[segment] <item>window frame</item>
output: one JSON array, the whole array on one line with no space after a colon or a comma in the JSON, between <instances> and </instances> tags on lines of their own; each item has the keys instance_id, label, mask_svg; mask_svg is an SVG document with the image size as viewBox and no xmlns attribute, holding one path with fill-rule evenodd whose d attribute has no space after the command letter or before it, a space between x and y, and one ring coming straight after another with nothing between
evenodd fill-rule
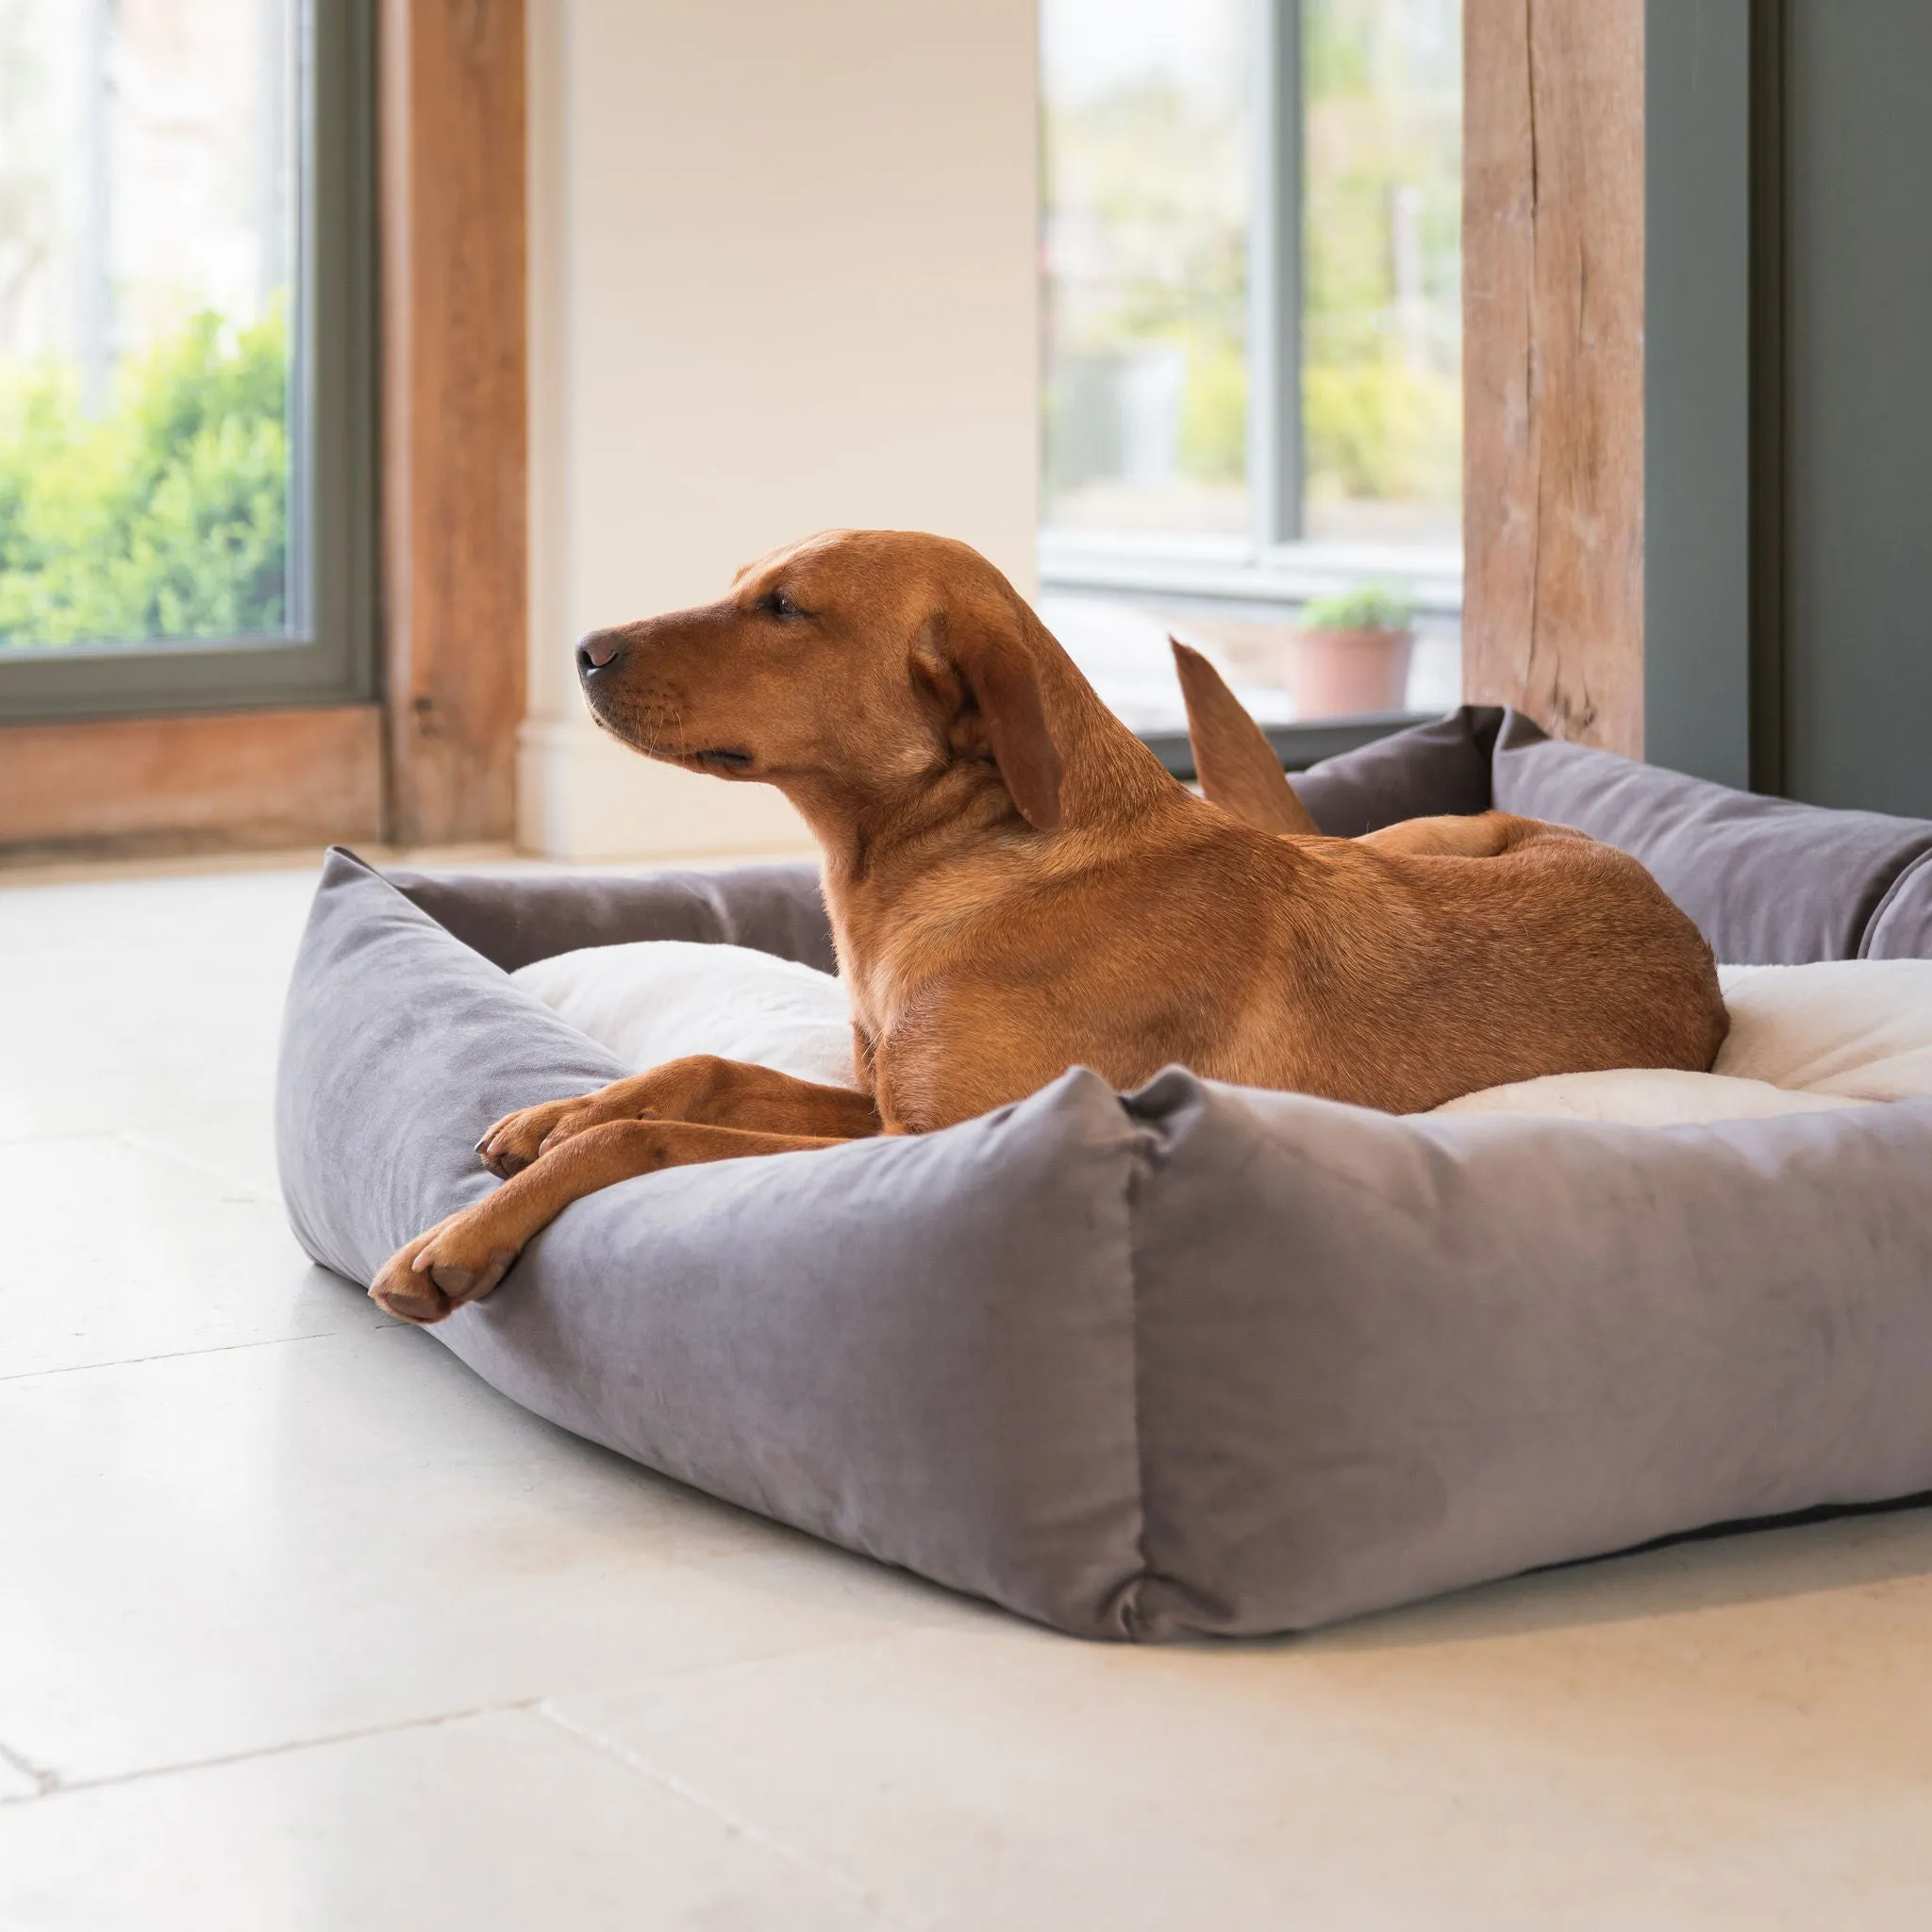
<instances>
[{"instance_id":1,"label":"window frame","mask_svg":"<svg viewBox=\"0 0 1932 1932\"><path fill-rule=\"evenodd\" d=\"M1042 525L1038 536L1038 569L1043 591L1180 598L1208 606L1233 601L1293 607L1369 579L1398 585L1426 616L1460 616L1464 590L1461 543L1424 545L1307 541L1302 535L1302 242L1303 192L1302 0L1251 0L1256 44L1252 87L1254 175L1249 225L1247 476L1250 498L1250 534L1241 538L1074 530ZM1314 721L1291 728L1297 745L1314 746L1322 735L1362 741L1356 721ZM1401 713L1381 727L1390 730L1420 714Z\"/></svg>"},{"instance_id":2,"label":"window frame","mask_svg":"<svg viewBox=\"0 0 1932 1932\"><path fill-rule=\"evenodd\" d=\"M292 636L69 644L45 651L0 652L0 723L97 719L341 704L374 697L377 672L377 585L375 0L298 0L293 16L300 189L297 197L298 296L291 339L308 364L308 391L295 399L289 497Z\"/></svg>"}]
</instances>

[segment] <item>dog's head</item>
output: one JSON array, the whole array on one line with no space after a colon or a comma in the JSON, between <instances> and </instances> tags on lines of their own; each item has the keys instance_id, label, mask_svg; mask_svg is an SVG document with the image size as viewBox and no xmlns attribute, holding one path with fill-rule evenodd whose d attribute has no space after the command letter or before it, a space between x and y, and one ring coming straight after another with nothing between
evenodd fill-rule
<instances>
[{"instance_id":1,"label":"dog's head","mask_svg":"<svg viewBox=\"0 0 1932 1932\"><path fill-rule=\"evenodd\" d=\"M1049 724L1045 691L1058 667L1073 668L1002 575L968 545L918 533L838 530L814 536L746 566L718 602L591 634L577 649L578 671L591 712L605 728L647 756L713 774L774 783L799 800L892 804L963 768L998 778L1020 814L1038 830L1060 823L1061 756Z\"/></svg>"}]
</instances>

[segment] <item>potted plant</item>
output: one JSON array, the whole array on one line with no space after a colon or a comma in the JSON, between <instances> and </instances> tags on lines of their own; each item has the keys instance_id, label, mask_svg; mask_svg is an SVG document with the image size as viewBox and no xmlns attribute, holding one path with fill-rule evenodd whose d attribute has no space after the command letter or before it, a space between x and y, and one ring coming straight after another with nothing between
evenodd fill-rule
<instances>
[{"instance_id":1,"label":"potted plant","mask_svg":"<svg viewBox=\"0 0 1932 1932\"><path fill-rule=\"evenodd\" d=\"M1287 681L1299 719L1394 711L1404 708L1412 647L1412 602L1385 585L1362 584L1337 595L1312 600L1302 608L1296 634L1288 646Z\"/></svg>"}]
</instances>

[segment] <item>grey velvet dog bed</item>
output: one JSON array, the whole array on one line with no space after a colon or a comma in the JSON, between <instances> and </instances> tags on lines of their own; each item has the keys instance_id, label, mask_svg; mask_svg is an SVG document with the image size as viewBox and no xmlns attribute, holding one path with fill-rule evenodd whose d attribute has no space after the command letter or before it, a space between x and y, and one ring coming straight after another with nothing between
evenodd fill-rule
<instances>
[{"instance_id":1,"label":"grey velvet dog bed","mask_svg":"<svg viewBox=\"0 0 1932 1932\"><path fill-rule=\"evenodd\" d=\"M502 1289L433 1331L491 1384L534 1411L696 1487L1075 1634L1133 1639L1290 1631L1473 1582L1722 1523L1932 1490L1932 1103L1907 1102L1690 1128L1382 1115L1306 1097L1210 1085L1176 1069L1125 1097L1077 1069L1026 1101L937 1135L653 1174L579 1201L531 1244ZM493 1186L470 1151L481 1128L514 1106L602 1084L627 1070L508 981L508 970L570 948L646 937L734 941L829 967L829 940L809 868L771 868L643 879L383 877L339 851L326 866L290 991L277 1098L280 1167L295 1232L315 1258L364 1285L396 1245ZM1641 856L1731 961L1921 956L1932 950L1932 824L1766 802L1543 740L1520 718L1470 708L1297 779L1324 829L1350 833L1417 813L1500 807L1576 824Z\"/></svg>"}]
</instances>

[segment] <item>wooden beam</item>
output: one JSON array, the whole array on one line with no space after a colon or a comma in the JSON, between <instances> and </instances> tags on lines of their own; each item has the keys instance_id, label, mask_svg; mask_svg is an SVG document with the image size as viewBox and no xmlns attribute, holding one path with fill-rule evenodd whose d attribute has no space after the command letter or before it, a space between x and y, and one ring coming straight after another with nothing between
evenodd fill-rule
<instances>
[{"instance_id":1,"label":"wooden beam","mask_svg":"<svg viewBox=\"0 0 1932 1932\"><path fill-rule=\"evenodd\" d=\"M381 724L379 707L367 704L0 727L0 862L16 863L74 855L130 855L242 847L267 849L377 838L381 820Z\"/></svg>"},{"instance_id":2,"label":"wooden beam","mask_svg":"<svg viewBox=\"0 0 1932 1932\"><path fill-rule=\"evenodd\" d=\"M1643 0L1465 0L1464 236L1465 548L1464 689L1470 701L1513 703L1556 735L1641 757L1642 751L1644 99Z\"/></svg>"},{"instance_id":3,"label":"wooden beam","mask_svg":"<svg viewBox=\"0 0 1932 1932\"><path fill-rule=\"evenodd\" d=\"M384 280L384 644L388 710L391 837L413 844L508 839L514 831L515 734L524 710L526 618L526 448L525 27L523 0L382 0L380 199Z\"/></svg>"}]
</instances>

